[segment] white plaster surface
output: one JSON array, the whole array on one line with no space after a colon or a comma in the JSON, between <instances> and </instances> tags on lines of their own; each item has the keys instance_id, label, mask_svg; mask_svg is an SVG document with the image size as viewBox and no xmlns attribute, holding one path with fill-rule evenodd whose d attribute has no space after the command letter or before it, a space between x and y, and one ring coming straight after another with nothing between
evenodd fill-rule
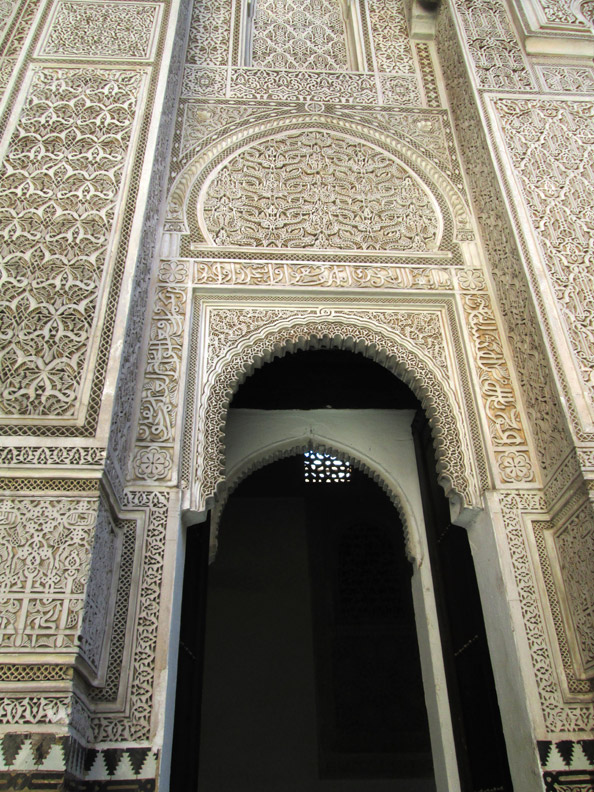
<instances>
[{"instance_id":1,"label":"white plaster surface","mask_svg":"<svg viewBox=\"0 0 594 792\"><path fill-rule=\"evenodd\" d=\"M399 502L409 530L410 552L419 564L422 560L423 554L418 537L423 518L414 446L410 426L415 414L413 410L358 409L282 410L230 409L226 429L226 479L232 487L248 473L269 461L305 448L335 450L361 462L379 477Z\"/></svg>"}]
</instances>

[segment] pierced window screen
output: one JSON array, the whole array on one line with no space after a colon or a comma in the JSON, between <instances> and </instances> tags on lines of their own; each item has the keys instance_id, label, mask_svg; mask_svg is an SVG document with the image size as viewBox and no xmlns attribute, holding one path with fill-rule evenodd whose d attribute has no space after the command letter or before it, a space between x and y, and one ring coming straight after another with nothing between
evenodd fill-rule
<instances>
[{"instance_id":1,"label":"pierced window screen","mask_svg":"<svg viewBox=\"0 0 594 792\"><path fill-rule=\"evenodd\" d=\"M312 451L304 453L304 479L306 483L331 483L338 484L350 482L351 477L351 464L331 455Z\"/></svg>"}]
</instances>

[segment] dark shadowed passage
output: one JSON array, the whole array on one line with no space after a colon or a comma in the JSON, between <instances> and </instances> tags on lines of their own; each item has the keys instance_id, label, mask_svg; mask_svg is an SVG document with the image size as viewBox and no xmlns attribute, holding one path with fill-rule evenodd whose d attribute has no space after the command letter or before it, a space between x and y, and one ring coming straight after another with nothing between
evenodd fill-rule
<instances>
[{"instance_id":1,"label":"dark shadowed passage","mask_svg":"<svg viewBox=\"0 0 594 792\"><path fill-rule=\"evenodd\" d=\"M377 485L356 470L347 484L304 484L303 457L294 457L264 468L247 479L230 498L221 523L219 554L209 573L199 791L204 792L273 792L381 792L389 790L428 792L435 789L410 587L410 566L405 556L402 530L396 510Z\"/></svg>"}]
</instances>

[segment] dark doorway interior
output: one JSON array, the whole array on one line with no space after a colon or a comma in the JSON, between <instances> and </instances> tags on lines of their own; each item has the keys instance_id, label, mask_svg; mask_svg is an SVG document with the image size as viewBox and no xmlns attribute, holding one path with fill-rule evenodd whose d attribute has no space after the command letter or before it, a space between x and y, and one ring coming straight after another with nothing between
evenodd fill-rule
<instances>
[{"instance_id":1,"label":"dark doorway interior","mask_svg":"<svg viewBox=\"0 0 594 792\"><path fill-rule=\"evenodd\" d=\"M397 789L403 792L428 792L435 788L410 586L411 567L405 556L402 530L396 510L378 486L356 470L347 483L305 484L302 455L271 465L248 478L231 497L221 523L219 556L210 570L199 790L327 792L377 792Z\"/></svg>"},{"instance_id":2,"label":"dark doorway interior","mask_svg":"<svg viewBox=\"0 0 594 792\"><path fill-rule=\"evenodd\" d=\"M374 490L350 502L342 485L304 492L303 477L295 472L303 458L269 466L250 476L229 500L221 528L221 551L211 571L209 644L220 646L208 654L202 739L199 734L208 528L197 528L186 555L171 789L177 792L196 790L198 747L201 742L201 792L229 792L311 790L367 792L433 789L428 773L425 717L418 685L417 660L402 653L416 647L410 620L400 619L400 607L410 614L407 596L410 569L403 557L396 512L373 483L361 476L361 486ZM465 530L450 523L448 504L438 483L431 434L417 398L398 378L361 355L335 349L288 354L257 370L241 387L230 406L262 409L385 408L418 410L414 431L423 504L462 787L465 792L488 789L511 792L512 788L473 562ZM365 685L376 675L386 695L377 695ZM370 671L381 644L385 660ZM356 593L372 582L368 600ZM265 651L258 639L273 641ZM263 724L270 726L267 737L258 728ZM279 781L279 772L292 779ZM392 555L391 566L381 566Z\"/></svg>"}]
</instances>

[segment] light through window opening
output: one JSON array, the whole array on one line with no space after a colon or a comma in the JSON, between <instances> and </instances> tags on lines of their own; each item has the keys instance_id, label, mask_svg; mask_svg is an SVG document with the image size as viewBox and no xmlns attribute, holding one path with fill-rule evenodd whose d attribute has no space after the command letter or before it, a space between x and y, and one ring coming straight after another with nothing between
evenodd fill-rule
<instances>
[{"instance_id":1,"label":"light through window opening","mask_svg":"<svg viewBox=\"0 0 594 792\"><path fill-rule=\"evenodd\" d=\"M351 477L351 464L332 455L313 451L308 451L304 453L304 479L306 483L346 483L350 481Z\"/></svg>"}]
</instances>

